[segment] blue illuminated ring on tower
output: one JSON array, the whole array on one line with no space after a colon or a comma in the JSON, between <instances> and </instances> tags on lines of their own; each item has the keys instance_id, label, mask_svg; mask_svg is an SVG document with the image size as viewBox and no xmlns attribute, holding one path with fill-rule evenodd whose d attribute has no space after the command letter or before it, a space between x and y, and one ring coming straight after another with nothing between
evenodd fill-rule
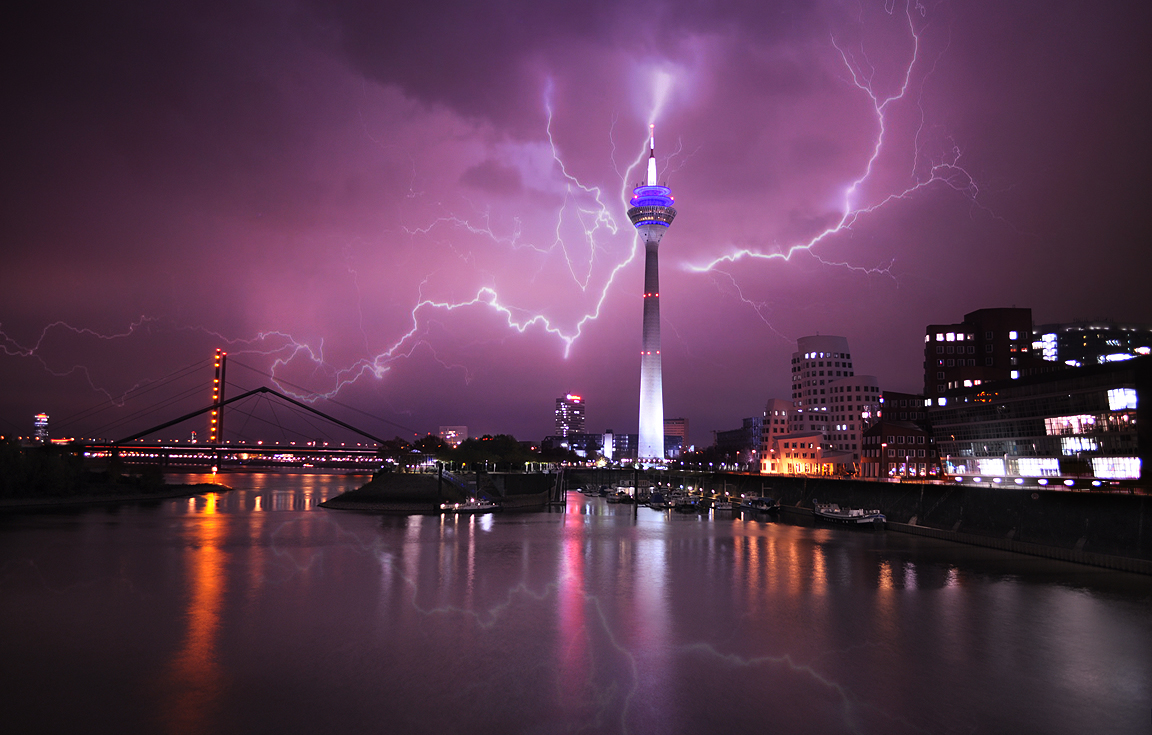
<instances>
[{"instance_id":1,"label":"blue illuminated ring on tower","mask_svg":"<svg viewBox=\"0 0 1152 735\"><path fill-rule=\"evenodd\" d=\"M630 202L631 207L628 211L628 216L634 226L638 227L648 224L670 225L676 214L669 187L654 185L636 187Z\"/></svg>"}]
</instances>

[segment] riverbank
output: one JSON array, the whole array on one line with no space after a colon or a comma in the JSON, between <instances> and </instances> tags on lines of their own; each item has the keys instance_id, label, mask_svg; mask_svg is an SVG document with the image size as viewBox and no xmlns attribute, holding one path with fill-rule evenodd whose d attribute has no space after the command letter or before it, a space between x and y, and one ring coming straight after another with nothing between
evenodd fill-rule
<instances>
[{"instance_id":1,"label":"riverbank","mask_svg":"<svg viewBox=\"0 0 1152 735\"><path fill-rule=\"evenodd\" d=\"M975 533L968 533L898 522L889 521L884 524L884 530L933 538L998 550L1122 571L1152 575L1152 560L1085 551L1075 547L1071 548L1018 541L1010 537L999 538ZM813 518L812 509L793 506L781 506L782 514L794 517Z\"/></svg>"},{"instance_id":2,"label":"riverbank","mask_svg":"<svg viewBox=\"0 0 1152 735\"><path fill-rule=\"evenodd\" d=\"M439 514L441 502L465 502L471 496L453 482L443 481L435 474L406 473L379 473L362 487L345 492L320 504L322 508L396 514ZM480 496L496 500L504 510L537 510L547 506L550 488L554 482L554 475L542 474L491 473L482 475Z\"/></svg>"},{"instance_id":3,"label":"riverbank","mask_svg":"<svg viewBox=\"0 0 1152 735\"><path fill-rule=\"evenodd\" d=\"M225 485L214 483L198 483L194 484L165 485L162 489L151 492L125 492L121 485L107 484L83 488L88 492L67 496L46 496L0 499L0 512L9 511L22 511L93 506L183 498L213 492L226 492L232 489Z\"/></svg>"},{"instance_id":4,"label":"riverbank","mask_svg":"<svg viewBox=\"0 0 1152 735\"><path fill-rule=\"evenodd\" d=\"M1152 574L1152 496L1141 494L1006 487L910 482L895 483L833 478L733 474L660 472L646 474L648 479L663 483L680 482L709 490L774 497L786 513L791 511L811 517L813 501L832 502L845 507L879 509L887 518L891 530L1100 567ZM632 471L583 471L573 471L572 484L609 484L635 477Z\"/></svg>"},{"instance_id":5,"label":"riverbank","mask_svg":"<svg viewBox=\"0 0 1152 735\"><path fill-rule=\"evenodd\" d=\"M448 483L441 483L436 475L400 473L381 473L359 488L345 492L319 504L322 508L338 510L349 510L379 513L412 514L431 514L440 512L440 503L446 500L457 502L465 500L462 493Z\"/></svg>"}]
</instances>

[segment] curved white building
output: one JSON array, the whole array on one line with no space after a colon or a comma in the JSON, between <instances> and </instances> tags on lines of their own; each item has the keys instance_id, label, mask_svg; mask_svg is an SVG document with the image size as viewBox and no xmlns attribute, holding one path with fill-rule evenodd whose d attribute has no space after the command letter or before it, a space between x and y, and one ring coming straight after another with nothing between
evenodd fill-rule
<instances>
[{"instance_id":1,"label":"curved white building","mask_svg":"<svg viewBox=\"0 0 1152 735\"><path fill-rule=\"evenodd\" d=\"M875 422L880 403L880 390L875 376L856 374L847 339L839 336L816 335L800 338L791 360L793 412L790 427L793 433L811 434L819 431L823 436L822 448L829 451L844 452L851 456L845 464L859 462L861 454L861 436L865 428Z\"/></svg>"}]
</instances>

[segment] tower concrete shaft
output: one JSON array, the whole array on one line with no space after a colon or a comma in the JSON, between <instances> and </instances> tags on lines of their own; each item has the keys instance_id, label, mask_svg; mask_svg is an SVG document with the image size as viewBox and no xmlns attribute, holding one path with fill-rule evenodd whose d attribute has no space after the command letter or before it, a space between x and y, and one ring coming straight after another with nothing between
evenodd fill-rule
<instances>
[{"instance_id":1,"label":"tower concrete shaft","mask_svg":"<svg viewBox=\"0 0 1152 735\"><path fill-rule=\"evenodd\" d=\"M650 136L650 155L647 165L647 184L635 187L628 216L640 235L645 248L645 270L640 398L639 411L638 458L642 460L664 459L664 444L662 370L660 343L660 328L658 248L663 235L676 215L670 189L657 184L653 132Z\"/></svg>"}]
</instances>

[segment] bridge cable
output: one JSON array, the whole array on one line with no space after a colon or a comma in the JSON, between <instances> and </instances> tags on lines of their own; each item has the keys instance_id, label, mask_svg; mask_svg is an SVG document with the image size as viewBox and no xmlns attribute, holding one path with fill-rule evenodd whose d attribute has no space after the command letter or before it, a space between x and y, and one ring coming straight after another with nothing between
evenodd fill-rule
<instances>
[{"instance_id":1,"label":"bridge cable","mask_svg":"<svg viewBox=\"0 0 1152 735\"><path fill-rule=\"evenodd\" d=\"M230 364L237 365L270 379L276 383L288 386L297 390L304 394L310 395L317 399L322 398L331 403L359 414L376 421L380 421L413 434L420 434L415 429L367 412L363 410L328 397L322 395L310 389L276 376L269 372L265 372L231 359Z\"/></svg>"}]
</instances>

